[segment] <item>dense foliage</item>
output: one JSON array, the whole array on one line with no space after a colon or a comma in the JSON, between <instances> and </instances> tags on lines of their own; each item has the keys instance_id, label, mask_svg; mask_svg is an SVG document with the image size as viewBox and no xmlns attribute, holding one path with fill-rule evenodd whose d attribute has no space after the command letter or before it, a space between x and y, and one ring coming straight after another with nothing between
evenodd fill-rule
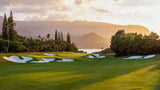
<instances>
[{"instance_id":1,"label":"dense foliage","mask_svg":"<svg viewBox=\"0 0 160 90\"><path fill-rule=\"evenodd\" d=\"M72 43L69 43L65 41L57 40L56 41L52 39L43 39L45 38L37 39L28 38L23 40L26 42L23 42L23 45L27 48L26 51L29 52L33 52L34 51L39 52L43 52L46 51L44 52L53 51L71 51L76 52L77 50L76 46Z\"/></svg>"},{"instance_id":2,"label":"dense foliage","mask_svg":"<svg viewBox=\"0 0 160 90\"><path fill-rule=\"evenodd\" d=\"M22 42L15 42L9 41L8 43L8 40L6 40L0 39L0 52L7 52L7 50L10 50L8 52L21 52L25 51L26 48L23 46ZM8 46L9 43L9 48ZM8 47L9 49L7 49Z\"/></svg>"},{"instance_id":3,"label":"dense foliage","mask_svg":"<svg viewBox=\"0 0 160 90\"><path fill-rule=\"evenodd\" d=\"M160 40L158 34L157 34L153 32L151 32L151 34L147 36L148 35L144 35L135 33L125 33L124 30L122 30L118 31L113 37L112 35L111 46L111 50L113 50L116 54L116 56L120 56L133 55L140 55L155 54L160 54Z\"/></svg>"},{"instance_id":4,"label":"dense foliage","mask_svg":"<svg viewBox=\"0 0 160 90\"><path fill-rule=\"evenodd\" d=\"M55 38L54 40L50 38L50 34L47 34L46 37L42 37L39 35L38 34L38 38L33 38L31 37L29 38L18 35L15 29L15 24L13 18L12 12L11 11L10 16L7 20L6 14L5 13L2 27L2 35L0 37L0 52L40 52L57 51L69 51L76 52L78 51L76 46L72 43L71 42L70 36L69 32L67 35L67 39L65 42L63 38L63 33L61 32L57 32L57 29L55 32Z\"/></svg>"}]
</instances>

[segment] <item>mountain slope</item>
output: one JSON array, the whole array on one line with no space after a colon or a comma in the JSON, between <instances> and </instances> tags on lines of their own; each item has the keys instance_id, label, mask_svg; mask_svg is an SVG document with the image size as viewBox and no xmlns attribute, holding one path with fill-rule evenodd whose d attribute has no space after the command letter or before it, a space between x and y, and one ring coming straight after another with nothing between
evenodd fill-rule
<instances>
[{"instance_id":1,"label":"mountain slope","mask_svg":"<svg viewBox=\"0 0 160 90\"><path fill-rule=\"evenodd\" d=\"M142 26L134 25L130 25L126 26L110 24L107 23L95 22L77 21L73 22L61 21L16 21L16 30L17 30L19 34L27 36L38 36L39 34L43 36L44 36L49 33L53 35L55 30L63 31L65 33L69 32L73 35L81 35L86 34L91 32L95 32L97 34L106 38L111 38L112 35L119 30L123 29L127 32L134 32L146 34L149 34L149 30L146 28Z\"/></svg>"},{"instance_id":2,"label":"mountain slope","mask_svg":"<svg viewBox=\"0 0 160 90\"><path fill-rule=\"evenodd\" d=\"M95 49L108 48L110 45L110 40L102 37L98 35L95 33L89 33L81 36L73 37L72 41L73 41L78 48L80 48L85 49L83 48L91 49Z\"/></svg>"}]
</instances>

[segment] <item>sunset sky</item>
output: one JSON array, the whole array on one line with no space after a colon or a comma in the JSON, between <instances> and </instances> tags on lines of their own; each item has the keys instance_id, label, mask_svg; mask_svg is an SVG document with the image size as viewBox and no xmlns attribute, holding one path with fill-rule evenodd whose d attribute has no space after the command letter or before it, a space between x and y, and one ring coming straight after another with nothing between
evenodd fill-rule
<instances>
[{"instance_id":1,"label":"sunset sky","mask_svg":"<svg viewBox=\"0 0 160 90\"><path fill-rule=\"evenodd\" d=\"M156 32L160 35L160 0L0 0L0 16L4 16L3 15L6 11L8 15L9 10L13 10L15 20L19 21L37 21L60 20L67 21L84 20L89 21L104 22L123 25L129 25L127 24L134 25L141 25L146 27L152 31Z\"/></svg>"}]
</instances>

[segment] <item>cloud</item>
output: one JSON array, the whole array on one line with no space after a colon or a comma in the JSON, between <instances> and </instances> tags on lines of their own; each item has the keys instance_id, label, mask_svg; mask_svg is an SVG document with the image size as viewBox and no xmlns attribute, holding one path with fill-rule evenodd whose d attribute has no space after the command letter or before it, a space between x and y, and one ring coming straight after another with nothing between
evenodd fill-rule
<instances>
[{"instance_id":1,"label":"cloud","mask_svg":"<svg viewBox=\"0 0 160 90\"><path fill-rule=\"evenodd\" d=\"M75 0L75 4L78 5L84 4L83 3L83 1L81 0Z\"/></svg>"},{"instance_id":2,"label":"cloud","mask_svg":"<svg viewBox=\"0 0 160 90\"><path fill-rule=\"evenodd\" d=\"M41 13L43 10L41 8L37 8L27 7L16 7L18 8L13 8L12 10L17 13L33 13L37 12Z\"/></svg>"},{"instance_id":3,"label":"cloud","mask_svg":"<svg viewBox=\"0 0 160 90\"><path fill-rule=\"evenodd\" d=\"M107 10L101 9L92 7L92 9L98 12L103 13L111 13Z\"/></svg>"},{"instance_id":4,"label":"cloud","mask_svg":"<svg viewBox=\"0 0 160 90\"><path fill-rule=\"evenodd\" d=\"M63 20L70 21L79 20L94 21L111 23L118 24L126 25L127 24L141 25L145 26L149 28L153 31L160 32L159 30L160 26L156 24L160 23L160 12L159 14L160 6L160 0L35 0L0 0L0 16L4 16L4 12L9 12L11 7L13 11L15 19L18 20L32 20L36 21L41 20Z\"/></svg>"},{"instance_id":5,"label":"cloud","mask_svg":"<svg viewBox=\"0 0 160 90\"><path fill-rule=\"evenodd\" d=\"M45 20L50 21L54 20L61 21L62 20L63 21L68 20L68 15L65 15L64 13L64 15L60 13L55 13L57 14L53 14L49 15L46 19L45 17Z\"/></svg>"},{"instance_id":6,"label":"cloud","mask_svg":"<svg viewBox=\"0 0 160 90\"><path fill-rule=\"evenodd\" d=\"M160 5L160 1L158 0L154 1L156 0L124 0L122 4L122 6L151 6ZM120 0L116 0L118 1Z\"/></svg>"}]
</instances>

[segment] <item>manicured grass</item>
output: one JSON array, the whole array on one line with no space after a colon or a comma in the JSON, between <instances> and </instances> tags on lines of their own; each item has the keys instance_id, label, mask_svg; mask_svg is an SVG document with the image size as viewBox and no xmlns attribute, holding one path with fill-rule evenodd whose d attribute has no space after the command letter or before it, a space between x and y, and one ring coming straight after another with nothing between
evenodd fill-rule
<instances>
[{"instance_id":1,"label":"manicured grass","mask_svg":"<svg viewBox=\"0 0 160 90\"><path fill-rule=\"evenodd\" d=\"M88 59L84 57L88 54L66 52L61 52L57 53L54 53L59 55L54 58L62 59L60 58L73 58L77 61L73 62L65 62L67 63L60 62L56 62L41 64L35 64L31 63L23 64L18 64L6 61L1 57L6 56L14 55L23 56L28 56L35 57L37 61L38 60L42 58L51 57L49 56L44 56L43 53L29 53L9 54L5 54L1 53L0 56L0 90L38 90L40 89L45 90L43 89L50 90L84 90L138 90L136 89L145 90L160 90L160 55L158 55L152 59L140 60L125 60L121 59L124 57L115 57L111 54L106 54L107 58L103 59Z\"/></svg>"}]
</instances>

